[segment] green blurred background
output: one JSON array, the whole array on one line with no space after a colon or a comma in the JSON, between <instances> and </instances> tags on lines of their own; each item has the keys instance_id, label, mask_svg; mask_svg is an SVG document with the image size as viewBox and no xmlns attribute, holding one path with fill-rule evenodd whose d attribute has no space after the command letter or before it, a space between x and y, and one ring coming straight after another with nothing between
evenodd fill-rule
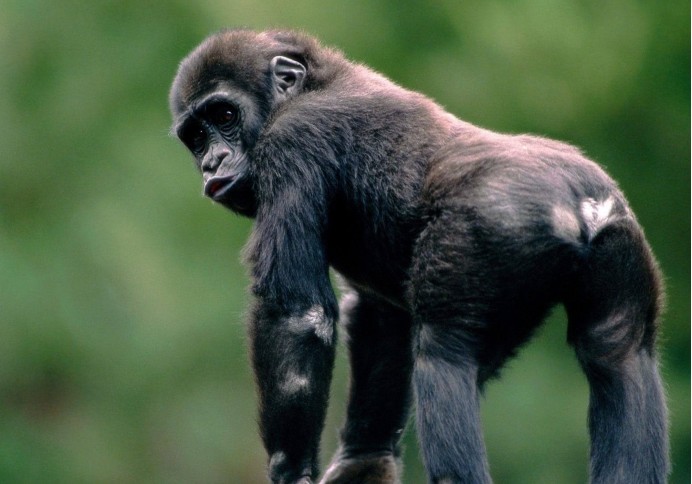
<instances>
[{"instance_id":1,"label":"green blurred background","mask_svg":"<svg viewBox=\"0 0 692 484\"><path fill-rule=\"evenodd\" d=\"M254 388L247 362L243 314L247 307L246 274L238 255L251 225L203 199L200 181L184 148L168 136L167 92L179 60L209 33L226 26L303 28L405 86L426 93L464 119L492 129L511 132L532 132L572 142L607 167L628 195L666 274L669 298L660 347L670 407L674 483L690 483L690 5L688 1L580 0L376 1L96 1L0 0L0 482L143 482L264 483L264 454L256 433ZM587 456L586 409L589 391L565 339L565 319L559 310L536 339L488 391L482 410L492 472L497 483L578 483L586 480ZM343 413L347 378L344 351L340 348L323 451L325 461L333 450ZM408 430L405 455L408 484L425 481L412 429Z\"/></svg>"}]
</instances>

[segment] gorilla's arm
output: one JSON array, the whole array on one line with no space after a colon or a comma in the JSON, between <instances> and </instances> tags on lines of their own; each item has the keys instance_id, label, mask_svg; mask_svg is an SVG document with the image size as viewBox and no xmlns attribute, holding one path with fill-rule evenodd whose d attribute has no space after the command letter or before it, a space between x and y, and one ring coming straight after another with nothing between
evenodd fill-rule
<instances>
[{"instance_id":1,"label":"gorilla's arm","mask_svg":"<svg viewBox=\"0 0 692 484\"><path fill-rule=\"evenodd\" d=\"M326 204L318 171L304 170L300 179L283 176L272 177L274 170L267 169L267 164L291 163L294 167L300 165L302 158L291 150L291 143L278 138L275 144L260 147L256 155L266 170L257 187L264 195L257 212L256 224L246 252L252 267L253 289L256 300L250 319L250 331L252 355L260 397L259 417L262 436L270 457L270 475L275 482L294 482L303 477L313 477L317 475L319 439L323 426L333 365L336 335L334 326L338 315L337 303L329 280L328 265L322 239L326 218Z\"/></svg>"}]
</instances>

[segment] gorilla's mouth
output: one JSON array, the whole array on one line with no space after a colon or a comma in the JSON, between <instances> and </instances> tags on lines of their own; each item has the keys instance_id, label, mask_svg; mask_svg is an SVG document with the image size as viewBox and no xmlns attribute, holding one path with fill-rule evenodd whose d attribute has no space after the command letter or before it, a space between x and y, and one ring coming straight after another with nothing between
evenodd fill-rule
<instances>
[{"instance_id":1,"label":"gorilla's mouth","mask_svg":"<svg viewBox=\"0 0 692 484\"><path fill-rule=\"evenodd\" d=\"M231 175L230 176L220 177L213 177L206 182L204 188L204 194L208 197L216 201L221 201L224 197L231 189L234 184L235 176Z\"/></svg>"},{"instance_id":2,"label":"gorilla's mouth","mask_svg":"<svg viewBox=\"0 0 692 484\"><path fill-rule=\"evenodd\" d=\"M219 177L213 177L206 182L204 188L204 195L240 214L251 217L254 216L256 209L256 200L250 184L246 178L238 177L234 175Z\"/></svg>"}]
</instances>

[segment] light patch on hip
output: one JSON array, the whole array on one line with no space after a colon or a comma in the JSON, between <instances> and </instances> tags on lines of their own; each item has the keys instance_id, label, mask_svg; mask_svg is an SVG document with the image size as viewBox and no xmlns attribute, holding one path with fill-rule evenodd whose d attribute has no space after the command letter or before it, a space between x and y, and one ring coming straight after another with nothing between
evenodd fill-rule
<instances>
[{"instance_id":1,"label":"light patch on hip","mask_svg":"<svg viewBox=\"0 0 692 484\"><path fill-rule=\"evenodd\" d=\"M551 215L551 222L557 236L566 239L570 239L577 240L580 234L580 224L573 210L567 207L558 205L553 207Z\"/></svg>"},{"instance_id":2,"label":"light patch on hip","mask_svg":"<svg viewBox=\"0 0 692 484\"><path fill-rule=\"evenodd\" d=\"M307 334L311 332L327 345L331 345L333 341L334 328L333 327L333 321L326 317L321 306L316 305L307 310L303 315L290 317L287 322L288 328L295 333L303 334Z\"/></svg>"},{"instance_id":3,"label":"light patch on hip","mask_svg":"<svg viewBox=\"0 0 692 484\"><path fill-rule=\"evenodd\" d=\"M580 207L582 216L590 237L591 238L604 226L610 221L614 202L613 197L608 197L606 200L600 201L590 198L583 200Z\"/></svg>"}]
</instances>

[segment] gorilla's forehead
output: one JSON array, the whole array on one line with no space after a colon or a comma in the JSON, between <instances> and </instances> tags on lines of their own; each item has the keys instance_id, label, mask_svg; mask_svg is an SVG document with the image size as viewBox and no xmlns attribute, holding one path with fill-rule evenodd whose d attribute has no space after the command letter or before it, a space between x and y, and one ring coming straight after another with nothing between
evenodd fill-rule
<instances>
[{"instance_id":1,"label":"gorilla's forehead","mask_svg":"<svg viewBox=\"0 0 692 484\"><path fill-rule=\"evenodd\" d=\"M179 115L187 110L195 100L219 87L222 83L253 94L264 91L266 82L271 50L266 39L252 32L235 31L221 33L209 38L184 59L181 63L170 93L170 107L174 115Z\"/></svg>"}]
</instances>

